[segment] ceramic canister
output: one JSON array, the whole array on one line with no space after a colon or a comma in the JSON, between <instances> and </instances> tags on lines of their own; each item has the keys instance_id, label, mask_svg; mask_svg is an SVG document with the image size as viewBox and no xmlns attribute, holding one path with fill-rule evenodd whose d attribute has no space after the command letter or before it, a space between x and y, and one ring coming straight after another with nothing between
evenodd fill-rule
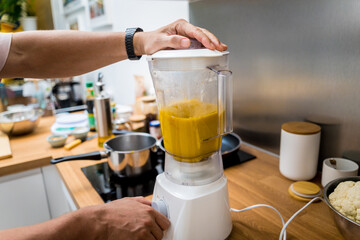
<instances>
[{"instance_id":1,"label":"ceramic canister","mask_svg":"<svg viewBox=\"0 0 360 240\"><path fill-rule=\"evenodd\" d=\"M315 177L317 170L317 166L319 151L320 141L321 127L315 124L307 122L287 122L282 125L281 133L280 154L280 171L282 175L289 179L298 181L301 180L309 180Z\"/></svg>"}]
</instances>

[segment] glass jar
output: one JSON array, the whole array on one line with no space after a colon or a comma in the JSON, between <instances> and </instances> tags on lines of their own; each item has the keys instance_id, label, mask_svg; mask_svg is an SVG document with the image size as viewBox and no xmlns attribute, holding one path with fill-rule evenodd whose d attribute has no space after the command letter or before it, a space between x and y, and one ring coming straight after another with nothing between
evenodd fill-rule
<instances>
[{"instance_id":1,"label":"glass jar","mask_svg":"<svg viewBox=\"0 0 360 240\"><path fill-rule=\"evenodd\" d=\"M158 120L154 120L149 123L149 128L150 134L154 137L158 139L161 139L162 138L162 134L160 125L160 121Z\"/></svg>"},{"instance_id":2,"label":"glass jar","mask_svg":"<svg viewBox=\"0 0 360 240\"><path fill-rule=\"evenodd\" d=\"M129 118L130 124L131 122L132 131L139 132L144 132L145 130L145 124L146 116L144 115L138 114L140 115L133 115Z\"/></svg>"},{"instance_id":3,"label":"glass jar","mask_svg":"<svg viewBox=\"0 0 360 240\"><path fill-rule=\"evenodd\" d=\"M155 96L146 96L141 98L141 106L142 112L145 116L145 132L150 133L149 128L149 123L154 120L158 120L158 111L157 107L156 98Z\"/></svg>"}]
</instances>

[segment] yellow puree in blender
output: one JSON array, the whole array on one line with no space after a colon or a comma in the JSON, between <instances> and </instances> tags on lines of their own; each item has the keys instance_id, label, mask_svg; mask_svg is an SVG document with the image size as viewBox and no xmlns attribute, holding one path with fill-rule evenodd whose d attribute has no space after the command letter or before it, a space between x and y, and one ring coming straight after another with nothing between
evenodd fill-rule
<instances>
[{"instance_id":1,"label":"yellow puree in blender","mask_svg":"<svg viewBox=\"0 0 360 240\"><path fill-rule=\"evenodd\" d=\"M205 103L195 99L176 102L161 108L159 112L164 143L164 145L167 151L174 155L176 160L190 162L198 162L203 158L209 156L220 148L221 144L221 137L217 137L210 140L206 140L218 135L218 123L219 119L223 119L223 113L220 118L217 112L217 105L213 104Z\"/></svg>"}]
</instances>

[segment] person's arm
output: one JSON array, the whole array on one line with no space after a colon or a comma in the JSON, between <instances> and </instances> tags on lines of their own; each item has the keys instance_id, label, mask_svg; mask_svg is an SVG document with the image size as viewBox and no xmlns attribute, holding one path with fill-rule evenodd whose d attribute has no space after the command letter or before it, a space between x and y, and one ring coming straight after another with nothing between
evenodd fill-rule
<instances>
[{"instance_id":1,"label":"person's arm","mask_svg":"<svg viewBox=\"0 0 360 240\"><path fill-rule=\"evenodd\" d=\"M0 231L0 239L5 240L72 240L85 239L90 240L101 239L105 240L132 239L155 239L160 240L163 236L163 231L167 229L170 225L169 220L164 216L152 208L149 201L141 197L134 198L125 198L102 205L84 208L74 212L67 214L55 219L36 225L23 227Z\"/></svg>"},{"instance_id":2,"label":"person's arm","mask_svg":"<svg viewBox=\"0 0 360 240\"><path fill-rule=\"evenodd\" d=\"M125 33L118 33L114 32L108 33L72 31L68 30L54 30L52 31L34 31L14 33L8 58L4 67L0 73L0 78L28 77L31 78L45 78L66 77L79 75L111 64L128 58L125 46ZM139 32L134 35L134 49L136 55L150 54L163 49L176 49L187 48L191 45L189 38L194 38L201 42L204 46L212 50L216 49L220 51L226 50L227 46L221 43L215 36L205 29L194 26L184 20L178 20L178 21L151 32Z\"/></svg>"},{"instance_id":3,"label":"person's arm","mask_svg":"<svg viewBox=\"0 0 360 240\"><path fill-rule=\"evenodd\" d=\"M84 32L65 30L57 30L55 31L33 31L17 33L13 34L9 55L5 65L1 72L0 77L28 77L41 78L64 77L79 75L124 59L126 58L126 50L122 47L124 44L124 33L102 33Z\"/></svg>"}]
</instances>

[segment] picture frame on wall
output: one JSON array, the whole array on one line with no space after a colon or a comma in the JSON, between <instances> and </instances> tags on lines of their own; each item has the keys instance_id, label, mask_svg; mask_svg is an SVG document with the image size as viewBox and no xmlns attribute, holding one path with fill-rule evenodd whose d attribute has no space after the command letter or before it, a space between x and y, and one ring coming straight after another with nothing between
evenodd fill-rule
<instances>
[{"instance_id":1,"label":"picture frame on wall","mask_svg":"<svg viewBox=\"0 0 360 240\"><path fill-rule=\"evenodd\" d=\"M85 6L82 1L83 0L62 0L63 10L63 11L65 15L69 15L85 7Z\"/></svg>"},{"instance_id":2,"label":"picture frame on wall","mask_svg":"<svg viewBox=\"0 0 360 240\"><path fill-rule=\"evenodd\" d=\"M79 14L77 15L73 15L69 16L66 20L66 29L71 30L76 30L85 31L86 29L85 22L85 18L84 20L83 15Z\"/></svg>"},{"instance_id":3,"label":"picture frame on wall","mask_svg":"<svg viewBox=\"0 0 360 240\"><path fill-rule=\"evenodd\" d=\"M112 25L109 7L109 2L105 0L88 0L90 16L90 25L92 29L95 29Z\"/></svg>"}]
</instances>

